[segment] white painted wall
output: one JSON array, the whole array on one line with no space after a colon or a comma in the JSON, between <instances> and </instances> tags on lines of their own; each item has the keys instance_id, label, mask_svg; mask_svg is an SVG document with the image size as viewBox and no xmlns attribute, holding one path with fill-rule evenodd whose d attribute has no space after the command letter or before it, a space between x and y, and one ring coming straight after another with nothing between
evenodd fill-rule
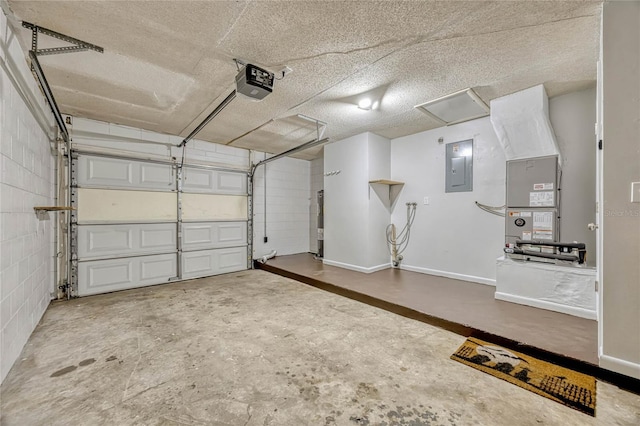
<instances>
[{"instance_id":1,"label":"white painted wall","mask_svg":"<svg viewBox=\"0 0 640 426\"><path fill-rule=\"evenodd\" d=\"M563 160L560 204L561 202L561 218L560 222L561 240L567 242L577 241L586 243L587 253L587 265L595 267L596 261L596 233L587 229L587 225L596 220L596 141L594 127L596 120L596 92L595 87L555 97L549 100L549 107L550 119Z\"/></svg>"},{"instance_id":2,"label":"white painted wall","mask_svg":"<svg viewBox=\"0 0 640 426\"><path fill-rule=\"evenodd\" d=\"M640 204L631 202L631 182L640 182L640 104L638 100L640 96L640 2L606 2L603 7L602 47L603 131L603 210L602 235L603 253L602 266L603 280L601 289L602 305L601 319L602 330L599 366L640 379Z\"/></svg>"},{"instance_id":3,"label":"white painted wall","mask_svg":"<svg viewBox=\"0 0 640 426\"><path fill-rule=\"evenodd\" d=\"M0 200L0 381L4 379L48 306L54 286L53 233L56 213L49 213L49 220L38 220L32 207L54 205L54 160L50 152L48 138L25 103L3 67L0 73L0 151L1 163ZM24 82L41 115L52 121L18 44L4 14L0 12L0 59L5 64L14 63L17 73L13 74L14 80Z\"/></svg>"},{"instance_id":4,"label":"white painted wall","mask_svg":"<svg viewBox=\"0 0 640 426\"><path fill-rule=\"evenodd\" d=\"M310 161L291 158L283 158L259 167L254 178L254 259L261 257L276 249L278 256L283 255L309 252L309 215L311 199L310 180ZM266 211L266 226L268 241L264 243L265 206L264 201L265 188L264 184L265 165L266 167L266 192L267 196ZM264 158L264 154L256 154L256 162Z\"/></svg>"},{"instance_id":5,"label":"white painted wall","mask_svg":"<svg viewBox=\"0 0 640 426\"><path fill-rule=\"evenodd\" d=\"M405 252L401 268L491 284L495 284L496 258L501 256L504 243L504 219L480 210L473 202L497 206L503 205L505 198L505 157L488 117L451 126L440 128L396 139L391 142L391 176L393 180L406 182L392 215L392 221L401 229L406 222L406 202L418 202L415 221L411 231L411 239ZM473 139L473 192L445 193L445 144ZM429 205L423 205L424 197L429 197ZM437 143L440 137L444 138L444 144Z\"/></svg>"},{"instance_id":6,"label":"white painted wall","mask_svg":"<svg viewBox=\"0 0 640 426\"><path fill-rule=\"evenodd\" d=\"M324 261L364 267L366 263L366 246L368 238L368 232L366 220L368 213L368 172L367 149L368 141L367 134L361 134L324 146L324 165L325 171L339 171L341 173L324 177L325 200Z\"/></svg>"},{"instance_id":7,"label":"white painted wall","mask_svg":"<svg viewBox=\"0 0 640 426\"><path fill-rule=\"evenodd\" d=\"M481 210L474 205L474 201L497 206L504 204L506 159L488 117L452 126L440 128L393 140L391 144L391 178L406 182L391 218L398 228L406 222L405 202L414 201L419 202L410 244L404 254L403 268L412 270L491 284L495 283L495 259L501 255L504 242L504 220ZM595 234L585 227L595 219L595 147L594 143L595 103L595 88L555 97L549 100L550 116L563 159L561 235L563 241L578 241L587 243L589 264L595 265ZM444 193L445 144L474 138L473 192ZM429 197L430 205L423 205L424 197ZM436 141L441 137L445 138L442 145Z\"/></svg>"},{"instance_id":8,"label":"white painted wall","mask_svg":"<svg viewBox=\"0 0 640 426\"><path fill-rule=\"evenodd\" d=\"M388 267L390 260L384 241L384 232L390 216L389 212L375 191L370 188L369 179L389 179L389 164L390 144L389 140L370 133L364 133L324 146L324 171L340 171L339 174L326 176L324 180L325 198L325 250L324 263L365 272L371 272Z\"/></svg>"},{"instance_id":9,"label":"white painted wall","mask_svg":"<svg viewBox=\"0 0 640 426\"><path fill-rule=\"evenodd\" d=\"M368 228L368 239L366 248L368 255L369 266L388 265L390 261L390 255L386 245L386 238L385 229L389 225L391 211L389 206L388 193L388 187L386 186L375 188L368 186L369 207ZM389 179L391 176L391 145L390 140L372 133L368 133L368 164L369 168L368 177L368 181L382 179Z\"/></svg>"}]
</instances>

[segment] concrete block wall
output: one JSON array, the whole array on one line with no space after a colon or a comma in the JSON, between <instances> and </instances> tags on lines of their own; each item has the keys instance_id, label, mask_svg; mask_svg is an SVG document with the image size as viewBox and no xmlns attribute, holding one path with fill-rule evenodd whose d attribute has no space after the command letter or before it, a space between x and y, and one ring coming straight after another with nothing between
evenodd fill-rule
<instances>
[{"instance_id":1,"label":"concrete block wall","mask_svg":"<svg viewBox=\"0 0 640 426\"><path fill-rule=\"evenodd\" d=\"M268 241L264 244L265 202L264 204L265 185L264 175L265 167L261 166L256 172L254 190L254 258L259 258L275 249L279 255L305 253L309 251L310 205L311 201L310 180L310 161L291 158L282 158L266 165L266 191L267 195L266 209L267 233ZM256 161L265 157L257 155Z\"/></svg>"},{"instance_id":2,"label":"concrete block wall","mask_svg":"<svg viewBox=\"0 0 640 426\"><path fill-rule=\"evenodd\" d=\"M90 148L92 147L119 151L123 154L147 154L168 159L174 157L178 159L182 158L182 148L176 147L183 139L182 137L148 131L126 126L78 117L72 117L73 124L70 128L74 144L78 146ZM193 162L218 163L222 165L240 168L246 170L249 165L249 151L244 149L202 141L194 139L187 144L184 161Z\"/></svg>"},{"instance_id":3,"label":"concrete block wall","mask_svg":"<svg viewBox=\"0 0 640 426\"><path fill-rule=\"evenodd\" d=\"M42 108L44 103L24 58L7 24L5 15L0 13L0 26L1 60L6 64L12 60L20 75L8 76L3 68L0 72L0 159L1 163L0 198L0 381L5 378L50 302L54 284L53 263L53 232L56 218L54 213L49 213L48 220L39 220L33 210L34 206L54 205L54 158L51 153L48 138L25 103L13 81L21 80L31 92L30 96L38 100L37 107Z\"/></svg>"}]
</instances>

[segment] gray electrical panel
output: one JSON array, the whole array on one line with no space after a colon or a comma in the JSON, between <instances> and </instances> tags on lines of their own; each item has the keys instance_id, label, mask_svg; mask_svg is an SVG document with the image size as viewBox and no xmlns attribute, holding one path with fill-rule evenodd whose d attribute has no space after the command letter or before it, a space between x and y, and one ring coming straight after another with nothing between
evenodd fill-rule
<instances>
[{"instance_id":1,"label":"gray electrical panel","mask_svg":"<svg viewBox=\"0 0 640 426\"><path fill-rule=\"evenodd\" d=\"M505 242L507 246L518 241L558 242L560 238L559 223L559 191L560 173L557 156L548 156L526 159L508 161L506 173L506 190Z\"/></svg>"},{"instance_id":2,"label":"gray electrical panel","mask_svg":"<svg viewBox=\"0 0 640 426\"><path fill-rule=\"evenodd\" d=\"M446 145L445 188L445 193L456 192L468 192L473 190L473 178L472 174L473 152L473 139L452 143Z\"/></svg>"}]
</instances>

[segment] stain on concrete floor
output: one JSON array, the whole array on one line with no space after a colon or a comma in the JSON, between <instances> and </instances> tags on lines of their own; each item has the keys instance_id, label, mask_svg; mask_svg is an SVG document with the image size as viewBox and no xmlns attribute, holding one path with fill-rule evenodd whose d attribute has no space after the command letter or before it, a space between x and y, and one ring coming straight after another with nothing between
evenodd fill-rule
<instances>
[{"instance_id":1,"label":"stain on concrete floor","mask_svg":"<svg viewBox=\"0 0 640 426\"><path fill-rule=\"evenodd\" d=\"M596 419L448 359L465 339L460 336L262 271L246 272L53 303L1 387L0 421L2 425L297 425L640 425L640 397L599 382Z\"/></svg>"}]
</instances>

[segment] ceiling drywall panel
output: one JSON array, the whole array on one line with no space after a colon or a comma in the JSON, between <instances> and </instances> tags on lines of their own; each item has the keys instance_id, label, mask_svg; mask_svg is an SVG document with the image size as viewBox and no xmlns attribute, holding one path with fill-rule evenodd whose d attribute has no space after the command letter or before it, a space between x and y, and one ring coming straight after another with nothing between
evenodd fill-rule
<instances>
[{"instance_id":1,"label":"ceiling drywall panel","mask_svg":"<svg viewBox=\"0 0 640 426\"><path fill-rule=\"evenodd\" d=\"M198 135L198 139L276 153L308 141L316 129L291 117L302 114L327 122L326 135L335 141L367 130L391 139L440 126L413 106L471 86L487 104L494 98L542 83L551 97L593 84L596 72L601 2L582 1L542 2L465 2L419 1L352 2L134 1L126 2L86 1L8 1L16 20L24 20L104 47L105 53L88 52L40 57L42 65L62 111L69 114L185 136L233 89L237 70L234 58L242 59L276 72L286 64L294 71L275 83L274 92L259 103L239 96ZM355 104L362 93L372 93L381 98L380 108L373 111L359 110ZM21 30L23 48L30 47L30 31ZM298 154L302 158L311 158L320 148ZM52 45L44 36L40 36L41 47Z\"/></svg>"}]
</instances>

